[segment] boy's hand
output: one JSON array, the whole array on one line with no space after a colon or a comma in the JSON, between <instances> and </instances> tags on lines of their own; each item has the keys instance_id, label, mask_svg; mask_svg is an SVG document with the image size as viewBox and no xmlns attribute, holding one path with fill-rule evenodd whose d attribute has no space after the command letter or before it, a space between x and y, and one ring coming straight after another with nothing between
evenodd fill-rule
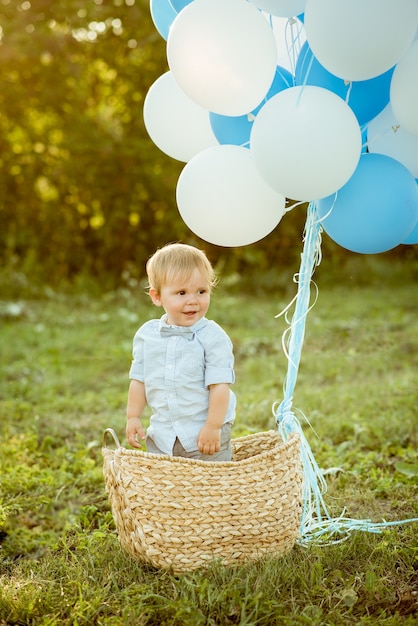
<instances>
[{"instance_id":1,"label":"boy's hand","mask_svg":"<svg viewBox=\"0 0 418 626\"><path fill-rule=\"evenodd\" d=\"M138 441L138 437L144 441L146 437L140 418L128 418L127 422L126 431L126 436L129 444L137 449L141 447Z\"/></svg>"},{"instance_id":2,"label":"boy's hand","mask_svg":"<svg viewBox=\"0 0 418 626\"><path fill-rule=\"evenodd\" d=\"M214 428L205 424L202 428L199 433L197 442L199 451L203 454L211 455L220 450L221 429L217 428Z\"/></svg>"}]
</instances>

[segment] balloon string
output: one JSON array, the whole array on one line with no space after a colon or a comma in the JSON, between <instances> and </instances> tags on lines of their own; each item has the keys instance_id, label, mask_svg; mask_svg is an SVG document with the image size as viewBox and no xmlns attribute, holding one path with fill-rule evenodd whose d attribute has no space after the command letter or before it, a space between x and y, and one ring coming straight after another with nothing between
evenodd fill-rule
<instances>
[{"instance_id":1,"label":"balloon string","mask_svg":"<svg viewBox=\"0 0 418 626\"><path fill-rule=\"evenodd\" d=\"M345 100L346 103L349 104L349 100L351 93L352 89L352 85L353 85L352 81L346 81L345 84L347 84L347 92Z\"/></svg>"},{"instance_id":2,"label":"balloon string","mask_svg":"<svg viewBox=\"0 0 418 626\"><path fill-rule=\"evenodd\" d=\"M304 75L303 84L302 82L301 87L296 104L298 105L303 92L310 74L312 67L314 59L314 57L312 53L311 56L306 72ZM302 62L302 68L306 58L306 53L305 55Z\"/></svg>"},{"instance_id":3,"label":"balloon string","mask_svg":"<svg viewBox=\"0 0 418 626\"><path fill-rule=\"evenodd\" d=\"M338 197L338 192L337 190L334 194L334 198L331 206L328 212L323 216L321 216L320 221L318 217L318 221L322 222L328 218L332 212Z\"/></svg>"},{"instance_id":4,"label":"balloon string","mask_svg":"<svg viewBox=\"0 0 418 626\"><path fill-rule=\"evenodd\" d=\"M290 349L292 328L292 324L302 323L304 316L305 318L315 305L317 301L319 292L317 284L313 281L310 282L315 288L315 295L314 300L307 310L302 313L302 317L295 319L295 314L290 322L288 315L291 308L298 298L298 294L297 293L287 307L281 312L274 317L278 318L284 315L285 322L289 325L282 335L282 349L287 359L295 368L297 367L296 363L292 361L292 357L290 355ZM295 274L292 280L296 283L299 283L299 274Z\"/></svg>"},{"instance_id":5,"label":"balloon string","mask_svg":"<svg viewBox=\"0 0 418 626\"><path fill-rule=\"evenodd\" d=\"M294 75L296 66L297 59L299 55L301 47L300 42L300 37L302 30L299 26L296 31L295 26L297 24L297 20L293 18L289 18L286 24L285 31L285 39L287 52L290 63L291 69L292 74ZM291 44L289 45L288 33L290 29L290 34Z\"/></svg>"},{"instance_id":6,"label":"balloon string","mask_svg":"<svg viewBox=\"0 0 418 626\"><path fill-rule=\"evenodd\" d=\"M171 1L172 0L168 0L168 3L175 13L177 14L179 13L175 7L173 5Z\"/></svg>"},{"instance_id":7,"label":"balloon string","mask_svg":"<svg viewBox=\"0 0 418 626\"><path fill-rule=\"evenodd\" d=\"M300 43L300 36L302 32L302 28L298 28L295 36L294 31L294 26L298 22L293 18L289 18L286 23L285 30L285 40L287 55L289 59L291 72L294 78L296 63L301 48ZM274 31L274 26L273 19L274 17L271 13L268 17L271 29ZM289 31L289 25L290 27L291 37L290 35L291 42L289 43L288 33Z\"/></svg>"},{"instance_id":8,"label":"balloon string","mask_svg":"<svg viewBox=\"0 0 418 626\"><path fill-rule=\"evenodd\" d=\"M360 128L362 137L364 137L367 139L363 142L362 143L362 153L368 144L368 138L366 132L368 128L368 121L367 123L361 126Z\"/></svg>"},{"instance_id":9,"label":"balloon string","mask_svg":"<svg viewBox=\"0 0 418 626\"><path fill-rule=\"evenodd\" d=\"M303 343L307 313L312 309L318 296L318 289L311 279L316 267L321 261L321 238L322 228L316 213L315 202L309 204L304 236L304 245L299 273L293 278L298 284L298 292L291 302L277 317L283 314L287 317L290 309L295 302L295 309L290 325L284 334L286 338L283 342L288 363L288 368L284 384L284 394L282 402L273 404L272 409L280 432L285 440L291 432L299 432L303 479L302 484L302 513L298 543L303 546L307 546L311 540L321 540L321 543L338 543L348 538L352 531L362 531L378 533L386 528L401 524L418 522L418 517L398 521L373 523L369 520L358 520L345 517L345 508L339 517L333 518L328 511L323 495L327 492L327 484L323 473L317 463L292 406L293 396ZM313 283L317 292L314 303L310 305L310 288ZM304 413L298 411L308 425L312 428Z\"/></svg>"},{"instance_id":10,"label":"balloon string","mask_svg":"<svg viewBox=\"0 0 418 626\"><path fill-rule=\"evenodd\" d=\"M320 264L321 258L320 247L322 227L317 217L314 203L310 203L308 207L307 218L304 236L304 248L302 255L300 270L294 277L294 281L298 283L298 291L291 304L281 313L277 317L283 314L287 314L292 304L296 304L290 327L283 333L282 342L288 362L288 369L286 377L285 402L292 398L297 376L304 338L306 318L308 313L316 302L318 291L316 284L316 297L312 305L310 305L311 294L310 287L315 266Z\"/></svg>"},{"instance_id":11,"label":"balloon string","mask_svg":"<svg viewBox=\"0 0 418 626\"><path fill-rule=\"evenodd\" d=\"M284 212L286 213L290 211L296 207L299 206L306 204L306 201L299 201L285 208Z\"/></svg>"}]
</instances>

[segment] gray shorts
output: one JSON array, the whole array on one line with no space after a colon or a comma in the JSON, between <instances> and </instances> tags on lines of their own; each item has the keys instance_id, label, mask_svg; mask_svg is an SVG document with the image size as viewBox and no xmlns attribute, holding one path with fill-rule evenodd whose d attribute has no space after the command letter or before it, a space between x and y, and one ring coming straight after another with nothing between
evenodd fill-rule
<instances>
[{"instance_id":1,"label":"gray shorts","mask_svg":"<svg viewBox=\"0 0 418 626\"><path fill-rule=\"evenodd\" d=\"M198 450L187 452L177 437L175 441L172 452L173 456L177 456L213 462L226 461L231 461L232 457L231 434L232 423L225 423L221 429L221 446L219 451L211 455L203 454ZM151 437L147 436L146 439L146 448L147 452L155 454L165 454L156 445Z\"/></svg>"}]
</instances>

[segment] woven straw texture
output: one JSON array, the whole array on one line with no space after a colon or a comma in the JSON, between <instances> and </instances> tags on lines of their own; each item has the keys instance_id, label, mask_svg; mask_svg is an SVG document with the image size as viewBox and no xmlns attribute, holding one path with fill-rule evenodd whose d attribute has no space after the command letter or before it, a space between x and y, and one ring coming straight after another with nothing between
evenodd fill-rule
<instances>
[{"instance_id":1,"label":"woven straw texture","mask_svg":"<svg viewBox=\"0 0 418 626\"><path fill-rule=\"evenodd\" d=\"M233 461L214 463L176 457L150 454L137 450L129 450L119 446L114 449L103 446L104 472L106 487L121 546L133 558L160 568L170 568L176 572L191 570L203 566L214 559L219 559L225 566L240 561L256 559L267 553L283 554L292 548L299 534L302 493L302 470L300 456L299 434L292 434L284 443L277 431L268 431L233 439Z\"/></svg>"}]
</instances>

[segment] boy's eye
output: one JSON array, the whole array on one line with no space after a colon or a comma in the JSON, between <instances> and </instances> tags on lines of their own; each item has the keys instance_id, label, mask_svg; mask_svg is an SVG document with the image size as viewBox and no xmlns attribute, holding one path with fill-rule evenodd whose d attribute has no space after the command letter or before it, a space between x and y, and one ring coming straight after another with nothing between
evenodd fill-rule
<instances>
[{"instance_id":1,"label":"boy's eye","mask_svg":"<svg viewBox=\"0 0 418 626\"><path fill-rule=\"evenodd\" d=\"M208 290L206 289L199 289L197 293L200 295L206 294ZM177 293L177 294L183 296L181 295L186 295L186 290L179 290Z\"/></svg>"}]
</instances>

